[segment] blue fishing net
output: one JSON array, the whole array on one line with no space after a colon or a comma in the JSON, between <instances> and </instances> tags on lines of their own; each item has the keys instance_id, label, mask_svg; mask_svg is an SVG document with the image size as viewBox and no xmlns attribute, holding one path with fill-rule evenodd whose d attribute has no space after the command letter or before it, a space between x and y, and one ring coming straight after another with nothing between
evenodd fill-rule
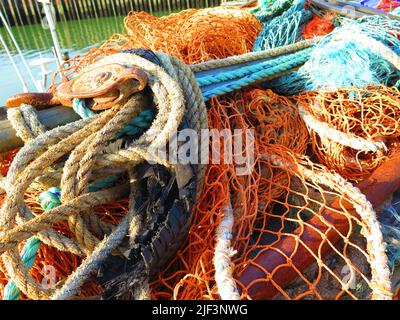
<instances>
[{"instance_id":1,"label":"blue fishing net","mask_svg":"<svg viewBox=\"0 0 400 320\"><path fill-rule=\"evenodd\" d=\"M366 7L375 8L379 5L380 1L381 0L362 0L357 2L361 3L360 4Z\"/></svg>"},{"instance_id":2,"label":"blue fishing net","mask_svg":"<svg viewBox=\"0 0 400 320\"><path fill-rule=\"evenodd\" d=\"M269 7L269 10L276 12L273 18L272 14L266 19L259 17L264 24L264 28L257 38L254 46L253 51L260 51L286 45L294 43L299 40L300 40L302 31L306 23L312 19L312 13L304 8L305 4L305 0L293 0L289 2L283 2L290 7L285 11L276 11L276 8L281 8L283 4L278 1Z\"/></svg>"},{"instance_id":3,"label":"blue fishing net","mask_svg":"<svg viewBox=\"0 0 400 320\"><path fill-rule=\"evenodd\" d=\"M280 15L287 11L293 4L296 0L278 0L274 1L262 1L259 6L257 10L253 13L261 22L266 23L275 17Z\"/></svg>"},{"instance_id":4,"label":"blue fishing net","mask_svg":"<svg viewBox=\"0 0 400 320\"><path fill-rule=\"evenodd\" d=\"M327 36L315 46L307 63L296 72L266 83L269 88L283 92L287 95L295 94L304 90L330 90L334 91L340 88L356 87L361 88L374 84L382 84L388 86L399 85L400 73L390 62L385 60L375 48L365 43L357 41L357 35L362 34L374 38L395 51L400 50L400 41L397 36L400 32L400 21L378 16L372 16L357 20L343 19L343 25ZM341 39L336 36L340 33L354 35L354 37ZM279 88L286 85L286 89Z\"/></svg>"},{"instance_id":5,"label":"blue fishing net","mask_svg":"<svg viewBox=\"0 0 400 320\"><path fill-rule=\"evenodd\" d=\"M286 13L273 19L269 24L266 24L264 28L257 38L254 45L253 51L260 51L269 49L294 43L300 40L302 31L306 23L312 19L312 13L307 10L303 9L290 14Z\"/></svg>"}]
</instances>

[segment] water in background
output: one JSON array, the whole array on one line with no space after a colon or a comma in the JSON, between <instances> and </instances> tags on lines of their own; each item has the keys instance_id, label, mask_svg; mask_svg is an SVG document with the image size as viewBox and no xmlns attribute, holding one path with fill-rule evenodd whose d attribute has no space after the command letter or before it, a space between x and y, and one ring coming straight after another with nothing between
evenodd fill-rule
<instances>
[{"instance_id":1,"label":"water in background","mask_svg":"<svg viewBox=\"0 0 400 320\"><path fill-rule=\"evenodd\" d=\"M124 17L107 17L109 18L86 19L64 22L58 22L56 26L59 39L62 50L67 52L71 58L77 54L81 54L86 52L90 49L97 46L110 37L115 33L124 33L123 20ZM12 31L21 49L28 64L39 57L54 57L52 54L52 41L49 29L45 29L40 25L29 25L23 26L11 27ZM0 107L5 105L5 102L8 97L14 94L23 92L22 86L12 65L3 47L0 46ZM23 74L26 82L32 92L36 91L33 83L24 68L22 62L17 53L4 27L1 27L0 33L5 40L14 57L16 63ZM40 67L30 67L36 79L40 81ZM50 66L53 72L58 68L55 62Z\"/></svg>"}]
</instances>

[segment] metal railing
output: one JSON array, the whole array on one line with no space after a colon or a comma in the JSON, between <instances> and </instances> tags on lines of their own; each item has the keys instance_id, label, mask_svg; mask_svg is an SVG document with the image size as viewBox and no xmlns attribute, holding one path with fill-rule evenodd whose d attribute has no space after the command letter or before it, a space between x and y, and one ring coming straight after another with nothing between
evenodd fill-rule
<instances>
[{"instance_id":1,"label":"metal railing","mask_svg":"<svg viewBox=\"0 0 400 320\"><path fill-rule=\"evenodd\" d=\"M222 0L53 0L55 15L57 21L64 21L91 18L113 16L124 16L130 11L145 11L154 14L162 14L179 11L190 8L201 8L212 7L220 5ZM40 24L44 15L43 8L37 4L36 0L0 0L0 10L5 16L9 25Z\"/></svg>"}]
</instances>

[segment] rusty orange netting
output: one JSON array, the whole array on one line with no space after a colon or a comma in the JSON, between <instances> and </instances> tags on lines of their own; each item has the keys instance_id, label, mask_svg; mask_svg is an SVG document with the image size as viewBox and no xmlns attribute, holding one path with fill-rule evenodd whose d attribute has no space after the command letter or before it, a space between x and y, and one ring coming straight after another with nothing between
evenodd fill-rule
<instances>
[{"instance_id":1,"label":"rusty orange netting","mask_svg":"<svg viewBox=\"0 0 400 320\"><path fill-rule=\"evenodd\" d=\"M241 177L235 174L234 166L209 165L204 190L195 210L195 221L191 229L188 242L166 269L152 285L154 299L213 299L218 298L215 282L215 269L213 263L216 230L228 201L232 202L235 218L233 248L238 251L234 259L236 280L243 298L255 299L260 298L294 299L305 298L329 299L340 298L368 298L372 287L365 240L358 232L366 225L349 209L337 203L352 202L332 183L329 187L320 185L306 175L311 172L315 176L328 174L327 170L304 157L308 143L308 134L294 104L288 99L277 96L271 91L254 90L231 98L213 99L209 113L210 128L256 128L256 160L253 172L249 176ZM337 225L333 226L322 218L327 210L335 211ZM306 266L302 271L294 267L302 258ZM273 161L274 155L283 160L283 166ZM326 260L321 259L327 252L335 253ZM331 227L340 229L339 233L332 234ZM350 279L353 286L346 287L345 282ZM287 280L291 278L296 281L289 286ZM325 242L317 238L325 236L329 239ZM306 258L308 251L314 252ZM319 231L312 235L314 228Z\"/></svg>"},{"instance_id":2,"label":"rusty orange netting","mask_svg":"<svg viewBox=\"0 0 400 320\"><path fill-rule=\"evenodd\" d=\"M274 298L280 299L365 299L374 294L376 270L371 270L366 238L360 232L369 232L368 225L355 211L362 198L348 196L353 192L344 180L339 179L330 169L345 173L340 166L336 169L334 160L324 161L317 136L309 131L299 112L297 102L309 111L309 99L316 100L312 93L305 93L294 99L280 96L269 90L251 88L234 94L212 99L207 106L210 129L255 130L254 163L250 174L239 175L236 170L239 163L224 164L221 150L221 163L208 165L203 190L194 210L195 217L186 242L175 256L151 283L152 299L219 299L215 278L216 272L214 262L217 229L229 204L233 207L234 223L232 245L236 253L232 259L234 278L242 299ZM163 18L156 18L144 13L132 12L125 20L127 35L115 35L98 49L91 50L87 55L75 58L65 63L58 73L68 78L83 67L104 56L125 49L141 47L163 51L177 56L189 64L249 52L262 25L252 15L236 10L227 13L216 10L189 10ZM320 121L335 123L335 129L375 138L383 133L391 137L387 132L370 132L371 123L387 124L388 120L378 112L380 102L390 110L391 89L380 88L375 92L368 91L361 99L349 97L350 92L327 93L321 101L325 111L315 115ZM54 249L43 246L31 272L40 281L43 277L43 266L53 264L62 270L58 275L60 280L71 274L81 262L77 256L63 254ZM110 223L116 223L126 212L128 205L127 198L95 209L98 215ZM368 106L364 99L372 99L372 106L361 123L356 121L357 115L332 118L339 107L351 109L353 105ZM103 289L95 283L86 284L83 296L97 295ZM40 212L36 199L39 189L27 194L31 207ZM10 279L0 264L0 290ZM67 226L60 225L58 231L68 233ZM351 171L345 178L353 178ZM211 152L216 147L210 144Z\"/></svg>"},{"instance_id":3,"label":"rusty orange netting","mask_svg":"<svg viewBox=\"0 0 400 320\"><path fill-rule=\"evenodd\" d=\"M350 180L359 181L363 179L379 166L386 159L387 151L391 145L400 135L400 111L399 107L400 93L396 87L390 88L379 86L375 86L362 89L351 88L347 89L341 89L335 92L305 92L295 98L301 107L312 114L316 119L345 134L359 137L382 147L377 150L361 150L351 146L346 146L331 140L332 136L325 137L312 130L312 136L313 148L320 162L339 173Z\"/></svg>"},{"instance_id":4,"label":"rusty orange netting","mask_svg":"<svg viewBox=\"0 0 400 320\"><path fill-rule=\"evenodd\" d=\"M191 229L188 242L153 285L153 298L198 299L212 298L213 269L212 262L214 251L214 235L221 218L222 211L226 207L231 192L236 195L232 202L236 217L237 247L245 251L251 241L251 234L257 217L258 207L261 201L260 194L278 197L283 191L277 186L270 186L258 167L253 174L244 176L236 176L233 165L217 165L210 165L207 171L204 190L195 210L195 221ZM269 91L270 96L265 95L262 90L256 90L229 98L212 100L209 112L209 124L211 129L238 129L247 130L251 128L256 128L258 137L269 138L268 141L256 140L256 157L260 157L265 144L276 142L285 143L301 152L305 152L308 134L298 115L296 110L289 100L278 96ZM288 132L279 132L284 125ZM253 103L247 103L253 99Z\"/></svg>"},{"instance_id":5,"label":"rusty orange netting","mask_svg":"<svg viewBox=\"0 0 400 320\"><path fill-rule=\"evenodd\" d=\"M353 203L332 179L327 186L313 181L313 177L329 173L325 168L312 162L305 157L309 140L307 129L302 121L295 105L290 99L278 96L269 90L253 90L213 100L210 105L209 115L210 127L218 129L255 129L256 135L255 145L256 153L254 169L250 175L240 176L236 174L235 165L210 165L207 171L204 189L195 209L195 219L187 242L165 269L152 284L153 299L218 299L213 261L216 230L228 201L233 204L235 220L233 248L238 252L234 260L236 280L243 298L266 298L289 299L312 298L324 299L343 298L369 298L372 288L365 238L361 236L359 231L367 226L353 212ZM58 279L64 279L81 263L79 257L42 246L31 274L40 281L43 277L43 265L55 265L59 270ZM108 210L98 209L98 214L113 223L126 212L127 204L126 199L117 204L110 204ZM94 283L88 283L80 295L90 296L99 294L102 289ZM40 214L36 198L38 191L27 194L29 206ZM0 281L3 288L9 278L0 264ZM300 258L306 259L305 270L295 268L292 264L298 264ZM57 230L68 234L67 226L59 225ZM326 212L335 213L332 222ZM259 270L249 272L249 266ZM287 279L295 280L289 286ZM318 230L314 235L310 230ZM325 241L318 239L324 235ZM261 259L266 254L268 259Z\"/></svg>"},{"instance_id":6,"label":"rusty orange netting","mask_svg":"<svg viewBox=\"0 0 400 320\"><path fill-rule=\"evenodd\" d=\"M65 63L53 77L53 88L57 78L61 75L61 81L79 70L83 67L105 56L124 50L135 48L143 48L155 51L161 51L177 57L189 64L199 63L212 59L226 58L230 56L243 54L251 51L256 37L262 29L262 25L259 20L247 11L234 8L214 8L199 10L193 9L185 10L168 16L157 18L145 12L130 12L124 21L127 34L115 34L100 47L91 50L83 56L78 55Z\"/></svg>"},{"instance_id":7,"label":"rusty orange netting","mask_svg":"<svg viewBox=\"0 0 400 320\"><path fill-rule=\"evenodd\" d=\"M206 60L227 57L243 52L251 51L254 43L254 38L262 29L262 24L253 15L246 11L242 10L223 8L224 9L189 10L163 18L157 18L142 12L131 12L125 20L125 26L131 41L140 46L148 49L163 51L175 56L190 64L198 63Z\"/></svg>"}]
</instances>

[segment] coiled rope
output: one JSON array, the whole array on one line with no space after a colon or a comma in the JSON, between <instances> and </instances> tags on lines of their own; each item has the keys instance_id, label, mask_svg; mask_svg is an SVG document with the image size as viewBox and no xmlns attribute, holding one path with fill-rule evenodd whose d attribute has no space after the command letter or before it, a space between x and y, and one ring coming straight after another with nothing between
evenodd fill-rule
<instances>
[{"instance_id":1,"label":"coiled rope","mask_svg":"<svg viewBox=\"0 0 400 320\"><path fill-rule=\"evenodd\" d=\"M158 112L151 126L144 134L124 148L103 153L111 139L135 117L148 102L141 94L134 95L125 105L117 105L105 112L41 134L22 148L10 169L5 186L7 197L2 208L0 235L0 248L8 272L17 287L29 298L34 299L62 298L70 297L78 286L75 281L67 281L63 288L58 283L54 289L45 288L30 276L27 267L20 259L17 248L18 243L33 236L42 242L59 249L87 257L83 265L96 266L102 259L121 238L121 234L126 234L126 223L119 226L103 241L89 230L102 231L103 237L114 228L106 227L95 218L90 211L93 206L111 201L126 194L129 188L126 184L94 192L87 189L94 173L100 169L113 167L114 172L123 172L147 159L170 167L174 166L165 159L161 159L149 150L156 150L166 144L173 133L177 130L185 111L191 127L197 131L208 128L205 107L201 92L189 67L178 60L161 53L156 53L162 64L162 68L137 55L126 53L121 53L104 58L97 63L97 67L115 61L129 65L140 65L149 75L149 86L153 93ZM61 206L52 208L36 218L22 199L26 189L53 164L65 154L72 152L64 166L61 182ZM70 239L59 234L51 228L54 222L68 218L71 230L77 239ZM196 172L197 180L201 183L204 173L204 165L198 165ZM132 217L128 213L127 220Z\"/></svg>"},{"instance_id":2,"label":"coiled rope","mask_svg":"<svg viewBox=\"0 0 400 320\"><path fill-rule=\"evenodd\" d=\"M44 127L37 119L35 111L31 106L24 105L17 109L12 109L8 110L8 117L15 128L17 128L18 134L26 143L45 131ZM130 135L135 135L141 133L150 126L153 119L152 110L144 110L116 135L119 137L125 134ZM39 199L42 208L46 211L61 205L61 189L58 187L52 187L47 191L40 194ZM40 240L36 238L29 238L21 253L21 260L26 265L27 269L31 269L34 263L36 255L40 247ZM14 282L9 282L4 291L4 300L18 300L20 297L20 291ZM83 101L75 99L73 109L83 118L89 118L96 114L85 106ZM92 191L97 191L115 182L116 177L110 177L98 181L88 188Z\"/></svg>"},{"instance_id":3,"label":"coiled rope","mask_svg":"<svg viewBox=\"0 0 400 320\"><path fill-rule=\"evenodd\" d=\"M310 180L319 185L330 187L334 184L336 188L345 193L348 197L354 201L355 205L355 210L368 227L364 227L361 232L367 241L367 250L369 254L369 261L371 268L371 272L372 276L371 280L372 300L391 300L393 296L391 289L390 272L382 234L376 213L371 203L359 189L338 174L329 172L321 172L317 174L308 168L301 166L295 168L278 156L272 155L269 157L274 164L289 170L298 170L303 174L305 178ZM349 286L350 281L346 284L342 284L344 288Z\"/></svg>"},{"instance_id":4,"label":"coiled rope","mask_svg":"<svg viewBox=\"0 0 400 320\"><path fill-rule=\"evenodd\" d=\"M277 58L271 61L267 61L262 63L242 68L237 70L210 76L198 79L201 86L211 86L203 89L203 95L205 100L237 90L241 88L262 80L264 81L285 73L302 65L308 60L311 49L306 49L302 51ZM217 83L226 82L216 88L211 87L213 84Z\"/></svg>"}]
</instances>

